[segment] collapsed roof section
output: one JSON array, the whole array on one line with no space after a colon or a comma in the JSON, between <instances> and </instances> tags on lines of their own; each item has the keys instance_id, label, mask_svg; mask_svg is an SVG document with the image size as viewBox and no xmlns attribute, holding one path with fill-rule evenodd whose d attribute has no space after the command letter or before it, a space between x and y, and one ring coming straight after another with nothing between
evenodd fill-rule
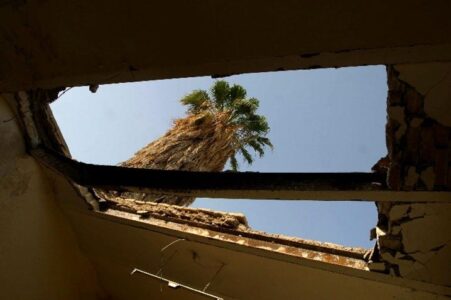
<instances>
[{"instance_id":1,"label":"collapsed roof section","mask_svg":"<svg viewBox=\"0 0 451 300\"><path fill-rule=\"evenodd\" d=\"M450 260L449 191L445 189L450 178L449 139L441 139L449 133L451 40L450 1L401 1L371 4L358 1L302 1L266 4L256 1L238 3L225 1L188 3L182 0L112 4L108 0L85 4L74 1L7 1L0 5L0 91L15 93L0 98L9 98L13 108L19 101L18 114L12 115L2 100L1 114L7 117L0 128L8 145L1 148L3 203L1 223L2 241L7 241L6 258L0 261L8 272L2 272L7 298L31 298L27 293L53 299L73 297L100 298L99 285L113 298L164 298L166 294L157 293L159 285L128 274L136 267L157 271L161 270L172 279L230 298L288 299L301 293L306 298L442 298L451 296L448 265ZM370 272L264 249L262 241L231 235L235 242L225 240L228 233L154 218L145 221L141 215L112 208L100 213L102 205L87 187L70 184L68 178L53 168L37 168L35 161L26 154L18 124L22 122L29 150L43 145L64 157L69 155L46 104L55 98L61 87L204 75L222 76L235 73L363 65L367 64L394 65L400 85L390 85L389 124L388 133L394 135L390 145L389 190L366 193L378 201L379 223L374 232L378 247L372 256L373 268L391 275ZM172 250L166 258L165 247L180 239ZM230 184L214 195L230 193ZM57 200L65 214L64 220L53 199ZM184 232L189 229L203 231L204 235ZM420 163L424 154L431 154L425 163ZM329 197L337 196L337 191L329 191ZM345 251L348 259L354 251ZM408 200L425 203L407 204Z\"/></svg>"},{"instance_id":2,"label":"collapsed roof section","mask_svg":"<svg viewBox=\"0 0 451 300\"><path fill-rule=\"evenodd\" d=\"M250 228L244 215L240 214L182 207L163 204L152 203L117 197L112 197L110 193L105 193L101 190L93 190L89 178L100 178L97 173L76 168L67 157L70 153L48 106L57 96L58 92L52 91L38 90L30 93L21 93L17 95L19 112L27 111L27 114L22 114L24 126L28 134L29 143L31 147L30 153L45 166L58 172L65 176L85 199L86 203L94 210L100 213L137 220L160 226L164 224L172 224L169 228L197 234L212 236L228 242L243 244L249 246L315 260L363 270L367 269L364 257L369 252L367 249L346 247L329 243L323 243L261 232ZM108 181L111 172L106 172L105 178L106 184L99 187L105 187L124 189L124 184L112 185ZM149 180L148 176L145 181L153 181L157 185L165 186L164 179ZM242 187L236 196L246 195L246 187ZM339 182L335 188L345 188L349 186L348 182L342 186ZM174 187L183 180L172 179ZM178 173L175 171L163 171L169 174ZM313 185L306 185L308 190ZM159 219L165 222L154 222ZM367 186L372 186L369 180ZM176 188L182 191L182 186ZM209 182L203 178L202 182ZM109 167L115 169L120 167Z\"/></svg>"}]
</instances>

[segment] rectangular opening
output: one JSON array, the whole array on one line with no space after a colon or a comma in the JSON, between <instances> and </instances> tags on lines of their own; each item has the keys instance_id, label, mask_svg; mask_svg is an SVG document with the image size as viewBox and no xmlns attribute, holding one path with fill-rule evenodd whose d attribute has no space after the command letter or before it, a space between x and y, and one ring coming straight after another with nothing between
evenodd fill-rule
<instances>
[{"instance_id":1,"label":"rectangular opening","mask_svg":"<svg viewBox=\"0 0 451 300\"><path fill-rule=\"evenodd\" d=\"M247 90L246 99L256 97L259 101L259 106L256 114L265 116L270 129L263 137L268 138L274 146L273 150L266 147L262 157L252 151L252 146L247 148L253 162L252 166L238 150L237 158L241 171L268 172L371 172L371 168L386 152L384 131L387 87L385 66L261 73L232 76L224 79L230 86L239 85ZM173 128L174 120L186 118L186 108L178 101L194 90L204 90L208 93L217 80L205 77L182 79L108 85L100 86L94 94L95 87L82 87L69 90L51 106L74 158L87 163L116 165L132 157L136 151L154 141L160 141L153 159L176 156L185 161L180 165L173 163L165 169L197 171L191 167L184 169L184 164L203 159L180 154L180 142L175 134L171 144L165 144L161 137ZM225 211L244 212L252 228L269 232L355 246L370 247L368 230L376 224L376 210L373 202L362 203L338 202L332 203L231 200L198 198L191 207ZM234 167L228 157L222 170L228 171ZM217 171L219 169L209 170L202 166L198 171ZM167 195L156 195L156 199L162 198L167 200ZM134 194L114 194L128 198ZM208 147L194 150L208 151ZM144 167L140 164L129 167ZM180 134L185 140L187 135ZM199 142L201 137L196 132ZM138 158L145 160L145 155Z\"/></svg>"}]
</instances>

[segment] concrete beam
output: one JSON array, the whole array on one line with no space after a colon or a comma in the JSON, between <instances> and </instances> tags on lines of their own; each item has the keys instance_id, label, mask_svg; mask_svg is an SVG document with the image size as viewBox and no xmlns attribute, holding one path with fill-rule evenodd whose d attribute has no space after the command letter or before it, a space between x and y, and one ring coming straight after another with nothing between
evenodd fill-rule
<instances>
[{"instance_id":1,"label":"concrete beam","mask_svg":"<svg viewBox=\"0 0 451 300\"><path fill-rule=\"evenodd\" d=\"M57 153L41 148L31 150L32 155L39 161L48 167L58 171L76 183L83 186L103 189L147 193L168 194L184 196L199 196L212 198L247 199L317 200L384 201L433 202L451 202L451 192L418 192L390 191L385 186L385 176L375 173L265 173L243 172L200 172L157 170L94 165L78 162Z\"/></svg>"}]
</instances>

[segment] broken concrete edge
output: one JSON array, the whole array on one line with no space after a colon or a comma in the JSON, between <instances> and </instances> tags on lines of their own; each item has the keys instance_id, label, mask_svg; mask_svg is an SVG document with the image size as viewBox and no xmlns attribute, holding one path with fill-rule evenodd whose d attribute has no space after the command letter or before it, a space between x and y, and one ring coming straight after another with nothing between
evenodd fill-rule
<instances>
[{"instance_id":1,"label":"broken concrete edge","mask_svg":"<svg viewBox=\"0 0 451 300\"><path fill-rule=\"evenodd\" d=\"M265 232L254 230L250 228L244 215L237 213L232 213L208 210L206 209L198 209L167 205L168 204L145 203L131 199L117 198L105 200L108 201L109 211L113 210L125 212L138 216L141 221L150 221L154 219L201 228L218 232L247 238L277 245L291 247L333 255L341 256L358 260L364 260L364 255L370 250L358 247L348 247L331 243L308 240L276 234L270 234Z\"/></svg>"},{"instance_id":2,"label":"broken concrete edge","mask_svg":"<svg viewBox=\"0 0 451 300\"><path fill-rule=\"evenodd\" d=\"M358 66L400 63L420 63L432 61L446 61L451 59L451 44L416 44L414 45L395 45L388 47L364 48L357 47L338 50L289 54L281 56L255 57L247 57L245 61L241 59L227 60L227 73L219 67L224 63L205 62L195 66L188 64L184 65L176 64L172 66L163 66L149 69L148 66L133 66L122 63L105 69L103 65L101 70L93 70L88 74L68 74L51 76L47 78L35 78L28 80L21 80L19 84L11 79L0 82L0 90L4 92L11 92L25 88L38 88L47 89L62 85L69 86L82 86L133 82L202 76L210 76L214 78L222 78L234 75L261 72L287 71L294 70L307 70L321 68L359 67Z\"/></svg>"},{"instance_id":3,"label":"broken concrete edge","mask_svg":"<svg viewBox=\"0 0 451 300\"><path fill-rule=\"evenodd\" d=\"M353 248L332 244L287 237L279 235L266 233L250 229L246 218L243 214L229 213L200 209L176 207L164 204L152 204L146 203L144 207L139 207L143 203L129 202L112 204L110 199L110 204L118 210L132 212L141 218L147 215L177 224L184 224L196 228L214 229L218 232L228 231L228 234L237 236L248 235L247 239L259 240L263 243L277 244L279 248L284 246L292 248L291 253L295 253L294 249L310 248L310 250L304 249L305 253L300 256L318 259L318 255L314 251L322 250L321 252L328 262L348 265L352 267L365 268L366 263L362 259L367 250L362 248ZM54 118L48 103L54 101L57 93L48 94L43 91L37 92L20 92L15 95L22 122L29 147L34 148L42 144L48 147L50 142L52 149L70 156L69 150ZM74 183L69 180L76 191L94 211L99 211L99 198L92 190ZM45 122L38 121L34 114L36 107L40 107L38 114L41 118L45 118ZM346 264L347 259L356 260ZM41 98L30 101L30 97ZM201 215L200 220L192 217ZM39 103L31 103L35 100Z\"/></svg>"},{"instance_id":4,"label":"broken concrete edge","mask_svg":"<svg viewBox=\"0 0 451 300\"><path fill-rule=\"evenodd\" d=\"M108 203L110 208L115 208L119 210L131 211L141 216L141 218L147 218L151 217L164 219L167 218L179 219L182 221L188 221L201 224L206 224L215 227L234 229L247 229L249 226L246 218L243 214L217 211L199 208L192 208L166 204L140 201L138 200L117 197L113 198L104 198Z\"/></svg>"},{"instance_id":5,"label":"broken concrete edge","mask_svg":"<svg viewBox=\"0 0 451 300\"><path fill-rule=\"evenodd\" d=\"M20 91L14 94L9 94L6 98L13 108L14 113L18 116L18 122L24 133L28 150L38 147L43 145L68 157L71 157L70 152L49 105L52 102L56 99L61 88L51 90ZM72 182L70 183L76 191L85 201L89 209L98 210L99 206L98 200L92 192L87 188Z\"/></svg>"},{"instance_id":6,"label":"broken concrete edge","mask_svg":"<svg viewBox=\"0 0 451 300\"><path fill-rule=\"evenodd\" d=\"M257 240L234 234L230 234L173 222L153 218L147 219L141 219L139 215L132 213L113 209L109 209L104 212L88 212L109 222L116 222L121 224L166 235L171 236L176 240L183 240L182 243L206 243L210 246L215 247L225 248L231 251L237 251L294 264L309 268L314 268L329 272L337 273L348 276L392 285L401 286L411 290L422 291L440 296L447 295L451 295L451 288L409 279L391 276L377 272L370 272L366 265L366 261L337 255L332 255L310 250L282 245L275 243Z\"/></svg>"},{"instance_id":7,"label":"broken concrete edge","mask_svg":"<svg viewBox=\"0 0 451 300\"><path fill-rule=\"evenodd\" d=\"M417 89L399 78L400 74L394 66L387 66L388 95L387 102L387 118L386 133L388 153L390 158L390 165L388 171L387 184L393 191L451 191L450 164L449 158L451 127L443 125L428 114L425 109L426 96L421 94Z\"/></svg>"},{"instance_id":8,"label":"broken concrete edge","mask_svg":"<svg viewBox=\"0 0 451 300\"><path fill-rule=\"evenodd\" d=\"M451 162L448 158L451 148L451 128L441 124L429 115L425 109L427 95L422 94L414 87L400 78L400 73L395 66L387 66L388 75L387 124L386 131L390 162L388 173L388 184L393 190L410 191L417 191L421 190L430 191L449 191L451 187ZM448 256L446 244L450 241L449 221L451 205L445 203L441 204L423 203L404 203L398 202L376 202L378 210L378 223L372 235L376 238L376 248L370 256L368 266L370 270L389 274L398 277L422 280L445 286L450 286L449 268L438 268L435 258L440 255L445 261Z\"/></svg>"},{"instance_id":9,"label":"broken concrete edge","mask_svg":"<svg viewBox=\"0 0 451 300\"><path fill-rule=\"evenodd\" d=\"M316 261L361 270L367 270L366 263L363 259L364 248L359 254L360 258L355 258L357 250L351 251L344 251L337 245L338 249L334 249L330 244L326 246L314 248L307 244L302 244L298 239L284 238L288 243L284 244L282 238L277 239L268 234L263 233L250 230L248 231L236 230L218 227L207 226L203 224L172 218L161 218L151 217L144 219L138 214L129 211L111 208L103 212L96 212L96 214L103 214L126 219L132 222L156 226L160 228L173 230L179 233L188 234L206 238L230 244L268 251L281 254L304 259L311 261ZM330 253L335 250L339 250L340 254ZM313 242L317 244L320 242Z\"/></svg>"}]
</instances>

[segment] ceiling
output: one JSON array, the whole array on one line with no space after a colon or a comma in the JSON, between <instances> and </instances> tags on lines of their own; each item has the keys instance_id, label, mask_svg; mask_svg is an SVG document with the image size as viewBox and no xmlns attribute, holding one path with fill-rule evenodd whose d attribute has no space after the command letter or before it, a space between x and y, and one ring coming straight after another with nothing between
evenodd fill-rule
<instances>
[{"instance_id":1,"label":"ceiling","mask_svg":"<svg viewBox=\"0 0 451 300\"><path fill-rule=\"evenodd\" d=\"M366 2L360 1L290 1L263 3L259 1L213 1L201 0L135 1L115 3L110 1L9 0L0 2L0 91L11 91L34 87L53 87L206 75L221 76L236 73L293 69L426 61L451 59L451 22L449 16L451 2L445 0L433 2L416 0Z\"/></svg>"}]
</instances>

